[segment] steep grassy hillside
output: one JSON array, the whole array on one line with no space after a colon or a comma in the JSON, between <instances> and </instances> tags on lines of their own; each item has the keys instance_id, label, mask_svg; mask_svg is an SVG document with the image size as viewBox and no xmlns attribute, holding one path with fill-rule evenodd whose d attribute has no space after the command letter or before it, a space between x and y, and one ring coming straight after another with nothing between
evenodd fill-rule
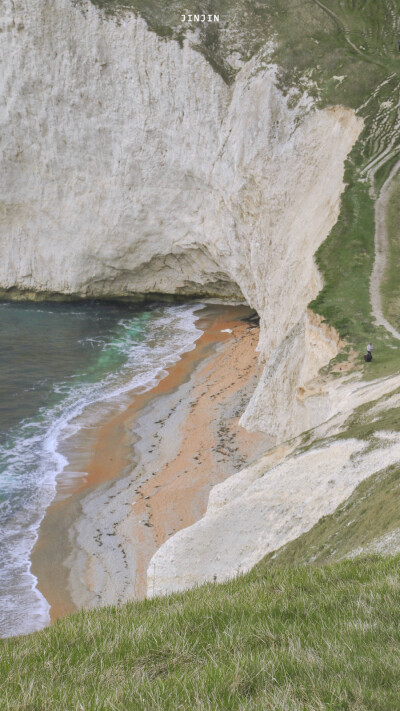
<instances>
[{"instance_id":1,"label":"steep grassy hillside","mask_svg":"<svg viewBox=\"0 0 400 711\"><path fill-rule=\"evenodd\" d=\"M145 709L150 711L205 710L248 710L313 711L395 711L400 708L400 634L398 622L399 589L398 558L375 557L328 566L258 570L223 585L207 585L180 595L83 613L64 619L51 628L29 637L0 642L0 709L27 711L70 711L81 709L89 711Z\"/></svg>"},{"instance_id":2,"label":"steep grassy hillside","mask_svg":"<svg viewBox=\"0 0 400 711\"><path fill-rule=\"evenodd\" d=\"M384 309L388 319L396 329L400 329L400 282L399 278L400 268L400 180L396 179L391 197L388 207L388 229L389 251L386 274L382 286L382 297Z\"/></svg>"}]
</instances>

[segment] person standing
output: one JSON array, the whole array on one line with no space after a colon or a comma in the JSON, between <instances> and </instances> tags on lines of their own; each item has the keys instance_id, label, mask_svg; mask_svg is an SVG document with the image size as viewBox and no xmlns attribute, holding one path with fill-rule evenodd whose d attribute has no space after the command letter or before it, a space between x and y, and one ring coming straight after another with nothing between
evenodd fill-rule
<instances>
[{"instance_id":1,"label":"person standing","mask_svg":"<svg viewBox=\"0 0 400 711\"><path fill-rule=\"evenodd\" d=\"M373 347L372 343L368 343L367 348L367 353L368 354L364 355L364 360L367 362L371 362L372 360L372 353Z\"/></svg>"}]
</instances>

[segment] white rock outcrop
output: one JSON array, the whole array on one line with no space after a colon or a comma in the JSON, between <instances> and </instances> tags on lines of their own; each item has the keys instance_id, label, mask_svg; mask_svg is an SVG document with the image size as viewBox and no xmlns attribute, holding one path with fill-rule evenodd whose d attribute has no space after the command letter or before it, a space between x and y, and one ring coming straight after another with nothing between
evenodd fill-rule
<instances>
[{"instance_id":1,"label":"white rock outcrop","mask_svg":"<svg viewBox=\"0 0 400 711\"><path fill-rule=\"evenodd\" d=\"M336 331L323 322L319 316L308 309L304 315L290 331L275 350L264 369L251 401L240 421L241 426L266 432L282 441L320 424L332 414L332 408L326 384L316 380L316 375L323 366L336 356L342 345Z\"/></svg>"},{"instance_id":2,"label":"white rock outcrop","mask_svg":"<svg viewBox=\"0 0 400 711\"><path fill-rule=\"evenodd\" d=\"M309 530L322 516L330 514L348 498L360 481L398 461L400 454L400 443L398 438L389 437L383 448L370 449L367 443L355 439L339 440L301 454L281 453L281 462L275 465L274 453L263 458L256 464L226 480L212 489L206 515L195 524L180 531L162 545L153 557L148 568L148 596L152 596L174 592L215 579L222 581L248 571L268 553L277 549Z\"/></svg>"},{"instance_id":3,"label":"white rock outcrop","mask_svg":"<svg viewBox=\"0 0 400 711\"><path fill-rule=\"evenodd\" d=\"M303 430L308 421L319 420L296 404L296 393L336 351L322 333L318 358L307 358L310 329L305 307L322 286L313 256L337 219L343 183L344 162L362 127L354 112L341 106L318 111L305 95L293 109L275 84L275 67L260 68L256 58L243 66L231 88L190 45L163 40L148 30L144 21L128 15L123 22L103 18L91 4L79 5L63 0L3 0L1 11L3 69L0 88L2 107L0 116L2 143L1 175L0 291L12 297L56 294L80 296L125 296L158 292L243 297L261 317L260 354L267 368L242 423L249 427L270 430L272 411L280 410L272 431L278 438Z\"/></svg>"},{"instance_id":4,"label":"white rock outcrop","mask_svg":"<svg viewBox=\"0 0 400 711\"><path fill-rule=\"evenodd\" d=\"M325 421L311 431L306 447L300 436L271 450L252 465L233 475L211 490L205 516L195 524L178 532L166 541L153 556L148 569L148 595L165 594L216 579L222 581L249 570L268 553L274 551L312 528L322 516L332 514L338 506L349 497L361 481L397 463L400 457L400 439L397 431L375 430L373 441L341 438L348 429L349 420L360 406L373 403L365 414L366 422L373 422L383 416L385 412L400 405L400 374L369 381L362 381L360 373L326 381L323 394L310 394L309 401L322 399L325 416L320 411L318 418ZM381 551L387 543L387 550L395 552L398 538L396 530L393 535L374 542L365 552ZM328 342L332 336L330 330L323 326ZM363 551L356 549L351 556Z\"/></svg>"}]
</instances>

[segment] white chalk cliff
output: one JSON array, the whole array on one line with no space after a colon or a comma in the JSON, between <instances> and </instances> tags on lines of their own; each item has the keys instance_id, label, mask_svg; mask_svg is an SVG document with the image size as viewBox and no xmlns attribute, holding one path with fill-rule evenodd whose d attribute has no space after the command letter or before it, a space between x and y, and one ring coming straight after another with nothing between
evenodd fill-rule
<instances>
[{"instance_id":1,"label":"white chalk cliff","mask_svg":"<svg viewBox=\"0 0 400 711\"><path fill-rule=\"evenodd\" d=\"M323 286L313 256L338 218L346 158L363 126L352 110L338 106L319 111L305 93L295 103L276 86L276 68L253 59L243 66L229 87L187 40L182 47L149 31L144 21L128 14L121 21L104 17L92 5L64 0L2 0L0 24L3 65L0 79L1 113L0 294L11 298L76 297L133 297L159 293L243 298L261 315L260 356L265 367L256 391L240 422L248 428L264 430L282 441L321 424L336 411L337 391L319 390L315 375L339 351L338 335L306 307ZM377 464L376 457L354 440L290 457L295 445L285 445L213 491L205 518L169 539L154 556L148 572L149 594L179 589L213 577L226 578L253 565L263 555L311 526L321 514L331 512ZM395 443L386 453L389 464L399 456ZM307 499L311 481L315 495ZM338 466L345 475L336 480Z\"/></svg>"},{"instance_id":2,"label":"white chalk cliff","mask_svg":"<svg viewBox=\"0 0 400 711\"><path fill-rule=\"evenodd\" d=\"M278 437L291 435L317 419L294 394L336 351L336 342L316 333L306 314L306 307L322 285L312 257L338 217L345 158L361 131L361 120L343 106L318 111L306 95L292 109L275 84L275 67L260 68L255 58L243 66L231 88L187 42L182 47L149 31L144 21L129 14L123 22L104 18L91 4L77 5L65 0L4 0L1 9L2 48L0 292L11 297L51 295L112 296L157 293L243 297L261 316L260 355L267 367L242 423L251 428L269 429ZM317 358L308 359L309 339L312 329ZM279 409L280 418L269 416Z\"/></svg>"}]
</instances>

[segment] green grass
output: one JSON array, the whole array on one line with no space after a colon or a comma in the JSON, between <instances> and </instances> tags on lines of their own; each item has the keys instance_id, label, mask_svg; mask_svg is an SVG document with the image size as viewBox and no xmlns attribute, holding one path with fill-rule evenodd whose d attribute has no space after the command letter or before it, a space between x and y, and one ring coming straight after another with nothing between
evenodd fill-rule
<instances>
[{"instance_id":1,"label":"green grass","mask_svg":"<svg viewBox=\"0 0 400 711\"><path fill-rule=\"evenodd\" d=\"M400 269L400 178L397 178L394 183L393 190L388 206L387 223L387 227L389 247L389 253L383 282L381 291L383 308L388 319L396 329L400 329L400 281L399 277Z\"/></svg>"},{"instance_id":2,"label":"green grass","mask_svg":"<svg viewBox=\"0 0 400 711\"><path fill-rule=\"evenodd\" d=\"M363 368L366 379L386 376L399 370L399 343L382 327L375 326L372 319L369 292L369 282L374 260L374 206L366 184L350 182L342 197L342 209L338 220L330 235L317 252L316 259L319 268L324 278L324 287L310 306L316 312L322 315L359 354L356 364ZM371 339L374 344L374 363L364 365L363 356L366 350L366 345Z\"/></svg>"},{"instance_id":3,"label":"green grass","mask_svg":"<svg viewBox=\"0 0 400 711\"><path fill-rule=\"evenodd\" d=\"M371 401L355 409L345 423L343 430L336 438L356 438L373 444L376 437L376 433L383 432L400 432L400 410L398 407L384 408L385 397L380 400L375 401ZM383 408L380 411L377 409L381 403ZM388 397L399 393L394 391Z\"/></svg>"},{"instance_id":4,"label":"green grass","mask_svg":"<svg viewBox=\"0 0 400 711\"><path fill-rule=\"evenodd\" d=\"M209 585L171 597L77 614L61 621L43 632L24 638L4 640L0 643L0 708L25 711L101 711L107 709L148 711L217 710L345 711L397 711L400 707L400 633L398 613L400 600L399 557L372 558L347 561L325 567L263 568L225 584Z\"/></svg>"},{"instance_id":5,"label":"green grass","mask_svg":"<svg viewBox=\"0 0 400 711\"><path fill-rule=\"evenodd\" d=\"M400 146L399 149L392 158L385 162L383 166L376 172L375 177L375 188L377 195L385 182L394 166L398 161L400 157Z\"/></svg>"}]
</instances>

